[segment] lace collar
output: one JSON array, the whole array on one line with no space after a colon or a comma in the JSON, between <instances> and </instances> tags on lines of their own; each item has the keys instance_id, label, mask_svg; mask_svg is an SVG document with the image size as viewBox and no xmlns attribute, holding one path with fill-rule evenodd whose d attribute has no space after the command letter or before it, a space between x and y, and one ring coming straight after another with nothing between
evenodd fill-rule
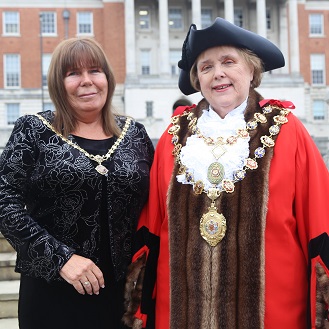
<instances>
[{"instance_id":1,"label":"lace collar","mask_svg":"<svg viewBox=\"0 0 329 329\"><path fill-rule=\"evenodd\" d=\"M244 112L247 105L247 99L242 104L230 112L222 119L212 108L204 110L197 123L198 127L205 136L216 139L220 136L225 138L236 134L237 129L246 127L246 123L244 117ZM206 191L213 186L207 179L208 166L215 161L214 157L211 151L213 147L205 144L203 140L194 135L187 138L186 145L182 147L180 155L181 163L188 168L193 171L195 181L200 180L204 182ZM245 159L249 156L249 142L250 138L240 139L233 145L225 146L226 152L221 156L219 161L223 165L225 173L225 179L233 180L233 175L235 171L243 168ZM177 181L184 184L193 184L187 181L185 174L177 175Z\"/></svg>"}]
</instances>

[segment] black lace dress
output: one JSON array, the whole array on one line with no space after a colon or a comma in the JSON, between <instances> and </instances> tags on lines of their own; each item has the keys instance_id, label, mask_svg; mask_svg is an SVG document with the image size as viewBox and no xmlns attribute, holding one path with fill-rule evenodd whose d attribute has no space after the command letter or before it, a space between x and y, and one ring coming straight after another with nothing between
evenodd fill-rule
<instances>
[{"instance_id":1,"label":"black lace dress","mask_svg":"<svg viewBox=\"0 0 329 329\"><path fill-rule=\"evenodd\" d=\"M48 283L43 280L22 275L21 280L19 306L20 329L112 329L128 328L122 325L121 320L123 312L123 296L124 278L117 281L115 279L111 257L108 217L106 203L107 179L104 175L102 178L102 198L100 216L100 235L99 266L103 273L105 280L105 288L102 288L99 295L82 295L77 292L72 285L65 282L56 282ZM104 140L90 140L75 136L74 138L77 143L91 154L105 154L113 144L116 138L111 138ZM104 163L107 167L111 167L110 159Z\"/></svg>"}]
</instances>

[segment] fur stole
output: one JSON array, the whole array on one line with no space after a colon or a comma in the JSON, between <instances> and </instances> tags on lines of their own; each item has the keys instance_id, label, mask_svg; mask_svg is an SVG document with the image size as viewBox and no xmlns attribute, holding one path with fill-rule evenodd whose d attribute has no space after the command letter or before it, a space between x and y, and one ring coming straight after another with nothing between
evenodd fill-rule
<instances>
[{"instance_id":1,"label":"fur stole","mask_svg":"<svg viewBox=\"0 0 329 329\"><path fill-rule=\"evenodd\" d=\"M264 328L264 236L268 197L268 181L270 164L273 153L273 148L267 148L265 156L258 160L258 170L248 171L244 180L235 184L235 191L231 194L223 192L215 204L219 213L223 213L227 222L227 230L224 238L216 247L212 247L200 236L199 225L202 215L207 212L210 205L210 200L205 193L197 196L193 191L191 185L178 183L176 179L178 168L176 163L172 176L168 193L170 262L171 274L171 311L170 327L184 329L208 329L225 328L229 329L248 328ZM273 116L279 114L277 109L267 116L268 121L264 124L259 124L257 129L250 132L250 157L253 158L254 150L261 145L260 136L268 135L269 128L273 123ZM255 112L262 112L258 103L262 98L256 91L251 91L245 113L245 121L252 119ZM179 144L185 145L187 137L190 136L186 116L180 116ZM204 99L193 110L198 118L202 113L202 109L208 108L208 103Z\"/></svg>"}]
</instances>

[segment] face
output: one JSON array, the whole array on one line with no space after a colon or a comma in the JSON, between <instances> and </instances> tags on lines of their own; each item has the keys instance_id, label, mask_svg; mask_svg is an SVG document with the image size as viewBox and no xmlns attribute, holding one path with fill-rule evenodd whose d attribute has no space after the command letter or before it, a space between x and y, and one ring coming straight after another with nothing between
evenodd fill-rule
<instances>
[{"instance_id":1,"label":"face","mask_svg":"<svg viewBox=\"0 0 329 329\"><path fill-rule=\"evenodd\" d=\"M206 99L217 113L222 117L245 101L249 93L250 83L253 78L253 70L248 65L245 60L234 47L222 46L211 48L203 52L197 59L197 75L199 80L201 92Z\"/></svg>"},{"instance_id":2,"label":"face","mask_svg":"<svg viewBox=\"0 0 329 329\"><path fill-rule=\"evenodd\" d=\"M99 68L95 67L83 68L72 69L68 70L64 79L64 84L67 94L69 103L75 112L77 116L82 116L94 113L100 113L106 101L108 90L108 84L105 73Z\"/></svg>"}]
</instances>

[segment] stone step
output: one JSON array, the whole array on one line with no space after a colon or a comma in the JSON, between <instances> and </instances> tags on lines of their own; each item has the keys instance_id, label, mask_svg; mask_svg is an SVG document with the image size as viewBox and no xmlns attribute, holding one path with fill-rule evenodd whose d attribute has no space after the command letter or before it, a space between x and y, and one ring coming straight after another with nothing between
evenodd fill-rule
<instances>
[{"instance_id":1,"label":"stone step","mask_svg":"<svg viewBox=\"0 0 329 329\"><path fill-rule=\"evenodd\" d=\"M1 233L0 231L0 253L7 252L13 252L14 250L7 240L5 239Z\"/></svg>"},{"instance_id":2,"label":"stone step","mask_svg":"<svg viewBox=\"0 0 329 329\"><path fill-rule=\"evenodd\" d=\"M11 318L17 318L18 314L18 307L19 285L19 280L10 280L8 281L0 281L0 319Z\"/></svg>"},{"instance_id":3,"label":"stone step","mask_svg":"<svg viewBox=\"0 0 329 329\"><path fill-rule=\"evenodd\" d=\"M0 255L0 281L9 280L18 280L20 276L20 274L15 272L16 253L14 252L1 252Z\"/></svg>"},{"instance_id":4,"label":"stone step","mask_svg":"<svg viewBox=\"0 0 329 329\"><path fill-rule=\"evenodd\" d=\"M8 318L6 319L0 319L0 329L19 329L18 323L18 319L16 318Z\"/></svg>"}]
</instances>

